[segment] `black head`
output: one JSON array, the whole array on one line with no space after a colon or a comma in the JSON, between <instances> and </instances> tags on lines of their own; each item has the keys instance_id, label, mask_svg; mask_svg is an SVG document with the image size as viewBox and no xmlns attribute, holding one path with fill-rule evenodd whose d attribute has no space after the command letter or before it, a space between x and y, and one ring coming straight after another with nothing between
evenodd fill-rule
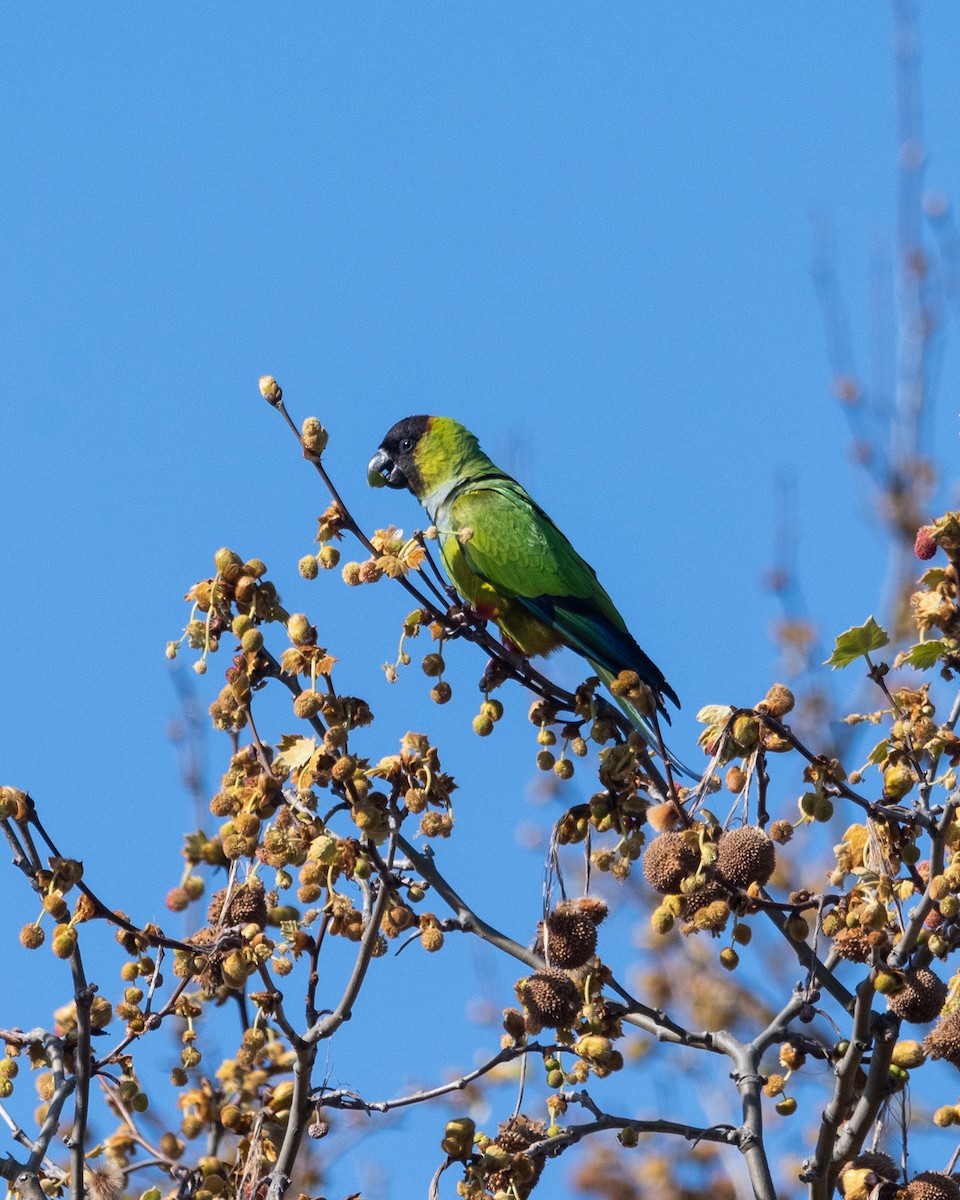
<instances>
[{"instance_id":1,"label":"black head","mask_svg":"<svg viewBox=\"0 0 960 1200\"><path fill-rule=\"evenodd\" d=\"M397 489L407 488L415 494L419 494L421 479L415 458L417 445L427 430L431 420L430 416L420 415L405 418L395 424L384 437L377 452L368 465L367 475L369 485L376 487L386 486Z\"/></svg>"}]
</instances>

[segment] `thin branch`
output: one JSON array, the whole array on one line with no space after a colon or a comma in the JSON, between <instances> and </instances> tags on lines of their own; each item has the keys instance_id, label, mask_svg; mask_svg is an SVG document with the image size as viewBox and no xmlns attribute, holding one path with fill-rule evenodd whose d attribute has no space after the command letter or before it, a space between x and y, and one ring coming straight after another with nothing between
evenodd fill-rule
<instances>
[{"instance_id":1,"label":"thin branch","mask_svg":"<svg viewBox=\"0 0 960 1200\"><path fill-rule=\"evenodd\" d=\"M813 1156L804 1163L800 1178L811 1185L810 1194L811 1200L828 1200L832 1186L830 1166L835 1157L838 1129L847 1116L862 1058L871 1043L869 1033L873 1000L875 995L872 978L868 977L857 986L852 1027L847 1050L835 1069L834 1095L823 1111L817 1145Z\"/></svg>"},{"instance_id":2,"label":"thin branch","mask_svg":"<svg viewBox=\"0 0 960 1200\"><path fill-rule=\"evenodd\" d=\"M531 1043L521 1046L507 1047L476 1069L442 1085L385 1101L366 1101L354 1093L344 1089L329 1091L322 1087L311 1094L310 1099L322 1107L356 1111L384 1113L395 1109L422 1103L464 1088L497 1067L532 1053L550 1053L556 1050L557 1046Z\"/></svg>"},{"instance_id":3,"label":"thin branch","mask_svg":"<svg viewBox=\"0 0 960 1200\"><path fill-rule=\"evenodd\" d=\"M535 1158L554 1156L592 1134L613 1129L630 1129L639 1134L665 1134L678 1136L691 1143L708 1142L739 1146L744 1135L744 1131L733 1126L722 1126L702 1127L665 1120L649 1120L605 1114L592 1121L570 1126L557 1134L534 1143L522 1152L528 1157Z\"/></svg>"}]
</instances>

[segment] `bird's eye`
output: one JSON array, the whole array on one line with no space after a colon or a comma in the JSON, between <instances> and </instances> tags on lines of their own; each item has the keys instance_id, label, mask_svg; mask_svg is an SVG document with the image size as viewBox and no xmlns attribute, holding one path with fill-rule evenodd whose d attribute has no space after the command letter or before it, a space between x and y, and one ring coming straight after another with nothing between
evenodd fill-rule
<instances>
[{"instance_id":1,"label":"bird's eye","mask_svg":"<svg viewBox=\"0 0 960 1200\"><path fill-rule=\"evenodd\" d=\"M403 438L399 444L399 450L403 453L409 453L413 448L413 440L410 438Z\"/></svg>"}]
</instances>

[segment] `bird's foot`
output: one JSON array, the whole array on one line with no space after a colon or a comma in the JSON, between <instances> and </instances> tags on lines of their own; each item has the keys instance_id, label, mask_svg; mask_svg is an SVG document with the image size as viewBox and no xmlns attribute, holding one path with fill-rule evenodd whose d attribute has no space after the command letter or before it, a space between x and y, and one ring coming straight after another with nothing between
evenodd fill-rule
<instances>
[{"instance_id":1,"label":"bird's foot","mask_svg":"<svg viewBox=\"0 0 960 1200\"><path fill-rule=\"evenodd\" d=\"M479 682L479 688L483 693L487 693L498 687L510 677L509 665L501 658L489 658Z\"/></svg>"}]
</instances>

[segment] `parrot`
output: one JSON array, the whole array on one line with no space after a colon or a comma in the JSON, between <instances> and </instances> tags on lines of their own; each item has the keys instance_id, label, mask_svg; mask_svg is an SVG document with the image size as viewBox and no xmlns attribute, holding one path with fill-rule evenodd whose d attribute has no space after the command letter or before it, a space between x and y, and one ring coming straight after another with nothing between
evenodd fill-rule
<instances>
[{"instance_id":1,"label":"parrot","mask_svg":"<svg viewBox=\"0 0 960 1200\"><path fill-rule=\"evenodd\" d=\"M623 670L633 671L650 688L658 711L670 722L664 699L679 707L679 699L661 671L630 634L625 621L593 571L554 522L517 481L498 468L483 451L475 434L449 417L417 415L401 419L386 434L368 465L367 478L370 486L409 490L423 506L436 529L442 563L453 585L483 619L495 621L507 646L526 657L547 655L564 645L581 655L607 687ZM671 764L689 776L691 772L664 747L651 721L625 697L614 697L649 745L668 754Z\"/></svg>"}]
</instances>

